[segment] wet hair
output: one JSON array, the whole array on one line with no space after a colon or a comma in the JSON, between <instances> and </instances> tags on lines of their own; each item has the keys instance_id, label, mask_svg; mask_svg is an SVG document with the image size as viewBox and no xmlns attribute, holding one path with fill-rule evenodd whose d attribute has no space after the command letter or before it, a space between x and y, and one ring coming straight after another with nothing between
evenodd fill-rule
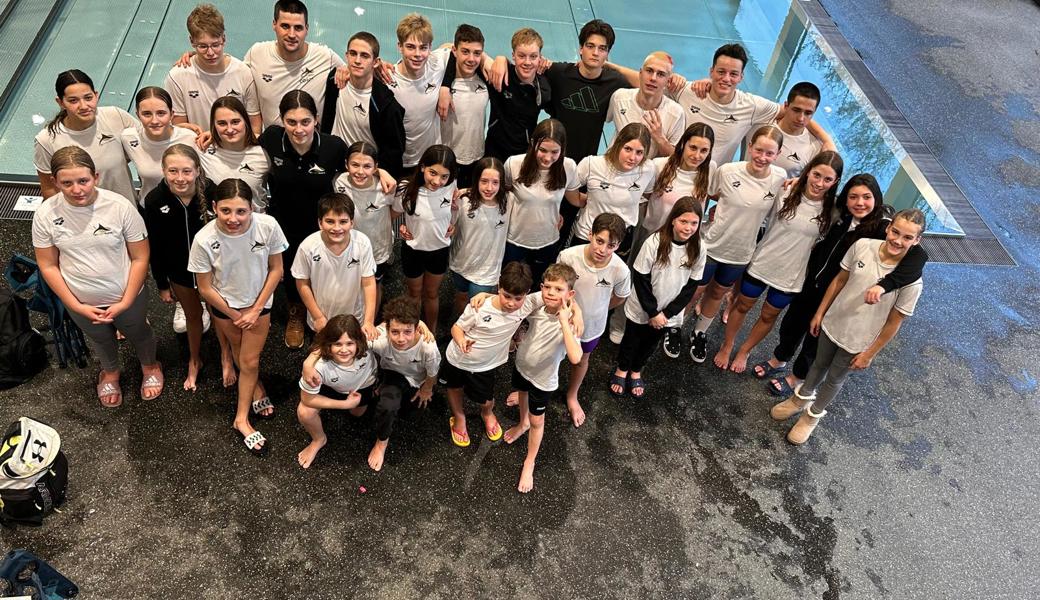
<instances>
[{"instance_id":1,"label":"wet hair","mask_svg":"<svg viewBox=\"0 0 1040 600\"><path fill-rule=\"evenodd\" d=\"M213 204L214 206L221 201L233 199L240 199L245 200L251 209L253 194L251 188L245 181L237 178L230 178L222 181L216 188L214 192Z\"/></svg>"},{"instance_id":2,"label":"wet hair","mask_svg":"<svg viewBox=\"0 0 1040 600\"><path fill-rule=\"evenodd\" d=\"M432 26L429 20L419 13L409 13L399 21L396 30L397 39L400 44L404 44L409 39L415 37L422 43L429 45L432 44L433 38Z\"/></svg>"},{"instance_id":3,"label":"wet hair","mask_svg":"<svg viewBox=\"0 0 1040 600\"><path fill-rule=\"evenodd\" d=\"M918 233L919 238L926 224L926 216L920 209L912 208L907 209L903 209L898 212L892 217L891 222L893 225L897 220L902 219L912 224L918 225L920 229Z\"/></svg>"},{"instance_id":4,"label":"wet hair","mask_svg":"<svg viewBox=\"0 0 1040 600\"><path fill-rule=\"evenodd\" d=\"M674 152L669 156L657 178L650 194L659 196L665 193L665 191L673 182L676 174L682 164L684 151L687 144L692 137L701 137L709 140L709 153L698 167L692 195L702 201L706 199L709 180L711 159L715 141L714 132L710 125L703 123L695 123L687 127L675 146Z\"/></svg>"},{"instance_id":5,"label":"wet hair","mask_svg":"<svg viewBox=\"0 0 1040 600\"><path fill-rule=\"evenodd\" d=\"M543 47L544 43L542 36L533 28L525 27L516 31L511 38L511 47L514 51L518 46L533 43L537 45L540 51Z\"/></svg>"},{"instance_id":6,"label":"wet hair","mask_svg":"<svg viewBox=\"0 0 1040 600\"><path fill-rule=\"evenodd\" d=\"M274 5L273 16L273 20L277 22L280 13L295 14L302 14L306 25L308 24L308 11L306 6L301 0L277 0Z\"/></svg>"},{"instance_id":7,"label":"wet hair","mask_svg":"<svg viewBox=\"0 0 1040 600\"><path fill-rule=\"evenodd\" d=\"M193 9L187 18L186 25L189 35L192 40L203 34L208 34L214 37L221 37L225 35L225 28L223 16L217 8L211 4L200 4Z\"/></svg>"},{"instance_id":8,"label":"wet hair","mask_svg":"<svg viewBox=\"0 0 1040 600\"><path fill-rule=\"evenodd\" d=\"M608 49L612 49L615 42L615 33L611 25L600 19L595 19L584 24L579 33L579 45L583 46L591 35L600 35L604 37L606 41Z\"/></svg>"},{"instance_id":9,"label":"wet hair","mask_svg":"<svg viewBox=\"0 0 1040 600\"><path fill-rule=\"evenodd\" d=\"M373 58L379 58L380 54L380 45L377 38L369 32L365 31L359 31L351 36L348 41L347 46L348 51L351 43L356 40L361 41L369 45L373 55Z\"/></svg>"},{"instance_id":10,"label":"wet hair","mask_svg":"<svg viewBox=\"0 0 1040 600\"><path fill-rule=\"evenodd\" d=\"M843 186L836 199L836 205L839 213L848 218L850 214L847 206L849 193L855 187L863 186L869 189L874 199L874 208L866 217L861 220L860 225L856 228L856 232L865 232L872 231L878 228L885 217L884 213L883 194L879 184L874 176L868 173L860 173L852 176Z\"/></svg>"},{"instance_id":11,"label":"wet hair","mask_svg":"<svg viewBox=\"0 0 1040 600\"><path fill-rule=\"evenodd\" d=\"M828 166L835 171L835 184L826 191L822 200L822 212L814 220L818 222L820 235L825 235L831 226L837 190L837 183L841 178L843 171L843 160L837 152L831 151L824 151L817 154L806 166L798 179L784 199L783 203L776 216L779 219L790 220L794 218L803 195L806 191L811 170L816 167L822 165Z\"/></svg>"},{"instance_id":12,"label":"wet hair","mask_svg":"<svg viewBox=\"0 0 1040 600\"><path fill-rule=\"evenodd\" d=\"M779 128L773 125L764 125L754 131L751 137L749 146L754 144L760 137L766 136L773 140L777 145L778 149L783 146L783 133Z\"/></svg>"},{"instance_id":13,"label":"wet hair","mask_svg":"<svg viewBox=\"0 0 1040 600\"><path fill-rule=\"evenodd\" d=\"M217 147L222 147L222 141L219 135L216 124L216 113L218 109L223 108L236 112L242 118L245 129L245 139L247 147L257 145L258 141L247 113L247 109L239 98L232 96L224 96L215 100L211 107L210 112L210 132L212 141L211 143Z\"/></svg>"},{"instance_id":14,"label":"wet hair","mask_svg":"<svg viewBox=\"0 0 1040 600\"><path fill-rule=\"evenodd\" d=\"M803 97L813 101L818 105L821 99L821 94L818 86L810 82L803 81L795 84L790 90L787 97L787 103L793 102L798 97Z\"/></svg>"},{"instance_id":15,"label":"wet hair","mask_svg":"<svg viewBox=\"0 0 1040 600\"><path fill-rule=\"evenodd\" d=\"M73 69L62 72L58 75L55 82L55 87L56 97L63 100L67 88L76 84L86 84L96 93L95 87L91 78L85 73L78 69ZM59 126L68 114L67 109L61 108L54 118L47 123L47 129L52 137L56 136Z\"/></svg>"},{"instance_id":16,"label":"wet hair","mask_svg":"<svg viewBox=\"0 0 1040 600\"><path fill-rule=\"evenodd\" d=\"M742 45L734 43L732 44L726 44L718 48L713 55L712 65L713 69L719 58L724 56L741 61L741 72L746 67L748 60L747 52Z\"/></svg>"},{"instance_id":17,"label":"wet hair","mask_svg":"<svg viewBox=\"0 0 1040 600\"><path fill-rule=\"evenodd\" d=\"M485 170L490 169L496 171L499 176L499 189L495 196L500 214L505 214L507 210L507 197L510 187L507 182L504 164L497 158L488 156L481 159L476 162L472 171L473 175L473 180L467 195L468 199L467 214L472 215L481 206L482 198L479 192L479 180Z\"/></svg>"},{"instance_id":18,"label":"wet hair","mask_svg":"<svg viewBox=\"0 0 1040 600\"><path fill-rule=\"evenodd\" d=\"M303 109L308 111L316 120L318 113L314 98L308 92L298 89L287 92L282 98L279 104L279 115L282 119L289 111L297 109Z\"/></svg>"},{"instance_id":19,"label":"wet hair","mask_svg":"<svg viewBox=\"0 0 1040 600\"><path fill-rule=\"evenodd\" d=\"M533 282L533 277L531 269L527 263L518 261L510 261L502 268L498 284L499 290L514 295L524 295L530 292Z\"/></svg>"},{"instance_id":20,"label":"wet hair","mask_svg":"<svg viewBox=\"0 0 1040 600\"><path fill-rule=\"evenodd\" d=\"M388 326L392 320L404 325L418 326L421 318L420 311L420 306L417 300L407 296L399 296L387 301L383 307L383 314L384 320Z\"/></svg>"},{"instance_id":21,"label":"wet hair","mask_svg":"<svg viewBox=\"0 0 1040 600\"><path fill-rule=\"evenodd\" d=\"M317 213L320 221L329 213L338 214L346 214L352 221L355 217L355 206L353 201L347 194L336 192L331 192L323 195L319 198L317 206Z\"/></svg>"},{"instance_id":22,"label":"wet hair","mask_svg":"<svg viewBox=\"0 0 1040 600\"><path fill-rule=\"evenodd\" d=\"M52 176L56 178L59 170L78 168L84 167L89 169L92 176L97 174L95 163L87 151L78 146L68 146L55 151L51 157L50 162L50 172Z\"/></svg>"},{"instance_id":23,"label":"wet hair","mask_svg":"<svg viewBox=\"0 0 1040 600\"><path fill-rule=\"evenodd\" d=\"M643 147L644 151L643 157L637 165L637 167L643 165L648 158L650 153L651 138L649 130L646 126L638 122L634 122L626 125L617 133L613 141L604 156L609 165L615 169L621 170L619 158L622 149L624 145L632 141L639 141Z\"/></svg>"},{"instance_id":24,"label":"wet hair","mask_svg":"<svg viewBox=\"0 0 1040 600\"><path fill-rule=\"evenodd\" d=\"M604 212L597 216L592 223L589 233L589 241L595 235L602 231L606 231L611 242L620 244L625 238L627 231L627 225L622 217L614 213L608 212Z\"/></svg>"},{"instance_id":25,"label":"wet hair","mask_svg":"<svg viewBox=\"0 0 1040 600\"><path fill-rule=\"evenodd\" d=\"M429 147L422 155L410 179L401 182L398 187L397 194L402 200L402 205L408 215L415 215L416 203L420 188L425 185L424 171L429 167L440 165L449 171L448 185L455 180L457 173L457 164L454 152L449 146L438 144Z\"/></svg>"},{"instance_id":26,"label":"wet hair","mask_svg":"<svg viewBox=\"0 0 1040 600\"><path fill-rule=\"evenodd\" d=\"M677 201L670 212L665 222L658 231L660 237L654 265L666 266L669 262L670 253L672 249L674 240L673 221L686 213L694 213L700 218L703 213L703 207L701 203L691 196L684 196ZM701 238L698 225L697 229L684 244L686 250L687 262L691 266L696 263L701 251Z\"/></svg>"},{"instance_id":27,"label":"wet hair","mask_svg":"<svg viewBox=\"0 0 1040 600\"><path fill-rule=\"evenodd\" d=\"M486 42L480 29L474 26L465 23L459 25L456 30L453 43L456 48L463 43L479 43L482 45Z\"/></svg>"},{"instance_id":28,"label":"wet hair","mask_svg":"<svg viewBox=\"0 0 1040 600\"><path fill-rule=\"evenodd\" d=\"M544 185L547 191L555 191L563 188L567 185L564 163L566 152L567 137L565 127L560 121L551 118L542 121L536 126L531 136L527 152L521 164L519 175L515 178L515 183L527 186L531 186L539 180L540 174L540 169L537 158L537 148L545 140L556 142L560 147L561 151L558 160L550 166Z\"/></svg>"},{"instance_id":29,"label":"wet hair","mask_svg":"<svg viewBox=\"0 0 1040 600\"><path fill-rule=\"evenodd\" d=\"M345 334L356 344L355 361L363 358L367 355L368 349L367 339L358 320L354 315L346 314L340 314L330 318L323 329L315 334L309 353L318 352L321 358L327 361L333 361L332 346Z\"/></svg>"},{"instance_id":30,"label":"wet hair","mask_svg":"<svg viewBox=\"0 0 1040 600\"><path fill-rule=\"evenodd\" d=\"M135 107L138 112L140 109L140 104L145 100L153 98L157 98L164 102L171 113L173 109L172 96L164 89L157 86L147 86L140 89L135 96Z\"/></svg>"},{"instance_id":31,"label":"wet hair","mask_svg":"<svg viewBox=\"0 0 1040 600\"><path fill-rule=\"evenodd\" d=\"M571 266L560 263L554 263L547 267L542 276L542 283L547 283L551 281L562 281L566 283L568 291L573 289L574 285L578 278L577 274Z\"/></svg>"},{"instance_id":32,"label":"wet hair","mask_svg":"<svg viewBox=\"0 0 1040 600\"><path fill-rule=\"evenodd\" d=\"M163 152L161 162L164 174L168 157L175 156L183 157L191 160L194 164L196 171L195 186L195 190L193 194L193 205L196 210L198 215L202 220L206 220L208 213L208 200L205 193L207 185L207 180L198 154L195 149L190 146L185 144L178 143L170 146Z\"/></svg>"}]
</instances>

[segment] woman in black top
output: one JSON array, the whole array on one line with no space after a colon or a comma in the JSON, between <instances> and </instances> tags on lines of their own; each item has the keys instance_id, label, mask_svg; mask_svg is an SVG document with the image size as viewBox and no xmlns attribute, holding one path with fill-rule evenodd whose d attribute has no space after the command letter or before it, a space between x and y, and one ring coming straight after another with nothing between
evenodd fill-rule
<instances>
[{"instance_id":1,"label":"woman in black top","mask_svg":"<svg viewBox=\"0 0 1040 600\"><path fill-rule=\"evenodd\" d=\"M188 256L192 241L206 221L206 206L214 187L203 175L199 157L194 149L184 144L174 144L165 150L162 156L163 179L145 198L143 215L151 243L158 250L150 255L151 270L162 301L168 304L179 302L185 314L190 355L184 389L194 391L201 366L200 349L203 326L201 301L196 288L195 276L187 270ZM234 375L232 356L222 347L222 363L229 366Z\"/></svg>"},{"instance_id":2,"label":"woman in black top","mask_svg":"<svg viewBox=\"0 0 1040 600\"><path fill-rule=\"evenodd\" d=\"M883 239L890 219L886 214L892 208L884 206L882 192L875 178L869 174L863 173L852 176L840 192L835 205L841 212L839 219L831 227L824 239L817 243L810 254L806 278L801 291L790 304L779 328L779 341L770 360L754 367L754 375L759 378L770 378L767 387L768 391L775 396L788 397L805 377L816 356L817 337L806 335L809 324L831 282L840 270L843 257L855 241L864 238ZM865 302L876 303L882 295L912 283L921 277L928 255L920 245L912 247L896 268L869 290ZM782 372L800 346L801 350L789 374L782 376Z\"/></svg>"}]
</instances>

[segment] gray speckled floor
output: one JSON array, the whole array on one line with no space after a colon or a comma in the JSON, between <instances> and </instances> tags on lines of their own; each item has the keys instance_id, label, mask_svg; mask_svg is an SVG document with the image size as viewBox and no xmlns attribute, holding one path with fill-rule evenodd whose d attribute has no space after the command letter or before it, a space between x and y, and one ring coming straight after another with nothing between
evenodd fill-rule
<instances>
[{"instance_id":1,"label":"gray speckled floor","mask_svg":"<svg viewBox=\"0 0 1040 600\"><path fill-rule=\"evenodd\" d=\"M92 398L94 369L44 372L28 386L0 393L0 422L28 413L59 427L72 465L70 502L40 530L3 531L5 546L33 548L78 582L86 598L432 598L496 596L710 598L1027 598L1036 596L1040 531L1038 468L1038 287L1037 130L1040 125L1040 94L1036 77L1040 9L1028 2L957 3L825 0L824 4L920 134L1022 265L1015 269L932 265L918 312L871 371L854 377L809 445L794 450L768 416L769 399L755 379L659 357L647 373L653 386L646 402L612 401L602 385L615 347L606 343L596 355L585 392L590 422L573 431L560 404L551 407L534 493L523 497L514 491L524 449L483 442L461 451L448 442L444 399L400 422L383 473L368 471L369 428L348 418L326 420L331 441L309 473L297 468L294 455L307 441L293 414L300 355L286 352L275 331L263 357L264 377L280 411L276 421L260 425L274 445L265 461L248 456L231 431L232 393L222 390L211 367L197 395L176 390L183 369L166 307L153 306L170 387L157 402L128 398L122 409L103 412ZM29 248L28 223L0 222L2 253ZM126 374L125 389L137 389L139 373ZM215 362L216 346L207 339L208 357ZM516 413L499 408L507 424Z\"/></svg>"}]
</instances>

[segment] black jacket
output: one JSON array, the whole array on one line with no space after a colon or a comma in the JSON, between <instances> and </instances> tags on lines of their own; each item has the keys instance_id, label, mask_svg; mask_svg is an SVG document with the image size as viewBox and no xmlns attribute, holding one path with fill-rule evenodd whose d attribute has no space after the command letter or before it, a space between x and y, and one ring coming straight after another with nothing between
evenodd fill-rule
<instances>
[{"instance_id":1,"label":"black jacket","mask_svg":"<svg viewBox=\"0 0 1040 600\"><path fill-rule=\"evenodd\" d=\"M370 129L378 149L378 166L388 172L397 180L403 176L402 160L405 147L404 110L398 102L389 87L376 77L373 77L370 107L368 113ZM325 117L320 129L323 133L331 134L336 112L336 105L340 91L335 82L335 67L328 74L324 104L322 113ZM358 140L345 140L348 145Z\"/></svg>"},{"instance_id":2,"label":"black jacket","mask_svg":"<svg viewBox=\"0 0 1040 600\"><path fill-rule=\"evenodd\" d=\"M150 265L158 290L166 290L170 288L170 282L186 287L196 288L194 274L187 270L189 252L194 238L205 222L196 202L186 208L170 190L164 179L145 198L143 216L148 233L150 246ZM207 180L206 197L212 199L215 194L215 185Z\"/></svg>"}]
</instances>

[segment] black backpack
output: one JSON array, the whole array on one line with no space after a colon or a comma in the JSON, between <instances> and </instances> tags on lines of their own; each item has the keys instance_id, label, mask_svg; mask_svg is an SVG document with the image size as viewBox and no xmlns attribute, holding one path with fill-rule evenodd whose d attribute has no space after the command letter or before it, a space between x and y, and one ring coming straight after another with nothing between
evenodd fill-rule
<instances>
[{"instance_id":1,"label":"black backpack","mask_svg":"<svg viewBox=\"0 0 1040 600\"><path fill-rule=\"evenodd\" d=\"M61 448L60 436L54 429L44 423L22 416L18 421L13 422L0 440L0 525L11 527L18 524L34 526L41 526L45 516L64 503L68 481L68 462Z\"/></svg>"},{"instance_id":2,"label":"black backpack","mask_svg":"<svg viewBox=\"0 0 1040 600\"><path fill-rule=\"evenodd\" d=\"M15 294L5 286L0 286L0 389L7 389L24 383L47 366L48 358L44 338L31 327L26 301Z\"/></svg>"}]
</instances>

